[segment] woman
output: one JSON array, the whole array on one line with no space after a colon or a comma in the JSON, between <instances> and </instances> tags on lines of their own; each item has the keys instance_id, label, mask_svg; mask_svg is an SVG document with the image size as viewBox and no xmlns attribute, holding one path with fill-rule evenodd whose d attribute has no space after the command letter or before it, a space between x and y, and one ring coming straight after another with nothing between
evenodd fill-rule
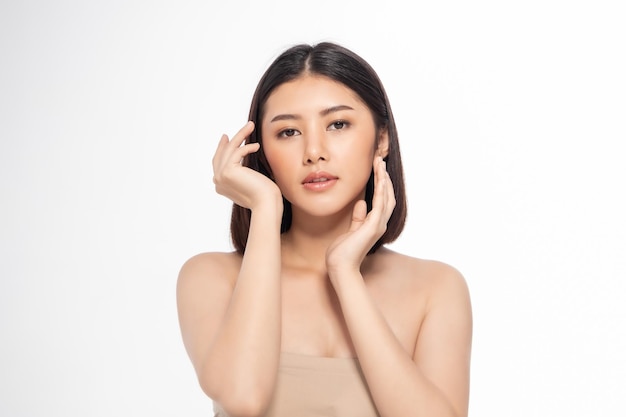
<instances>
[{"instance_id":1,"label":"woman","mask_svg":"<svg viewBox=\"0 0 626 417\"><path fill-rule=\"evenodd\" d=\"M470 299L464 278L454 268L443 263L409 257L384 247L401 233L406 213L403 177L396 128L386 93L374 70L359 56L337 44L321 43L314 46L297 45L283 52L264 73L254 94L248 122L232 139L222 136L213 159L215 191L234 201L231 224L234 253L201 253L185 263L178 278L177 297L182 338L203 390L214 401L216 416L265 416L270 417L349 416L466 416L468 410L470 353L472 326Z\"/></svg>"}]
</instances>

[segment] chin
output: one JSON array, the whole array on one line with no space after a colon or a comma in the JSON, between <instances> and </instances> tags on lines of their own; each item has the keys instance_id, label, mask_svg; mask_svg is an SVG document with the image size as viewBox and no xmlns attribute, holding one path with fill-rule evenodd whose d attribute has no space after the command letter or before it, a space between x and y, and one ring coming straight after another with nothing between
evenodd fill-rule
<instances>
[{"instance_id":1,"label":"chin","mask_svg":"<svg viewBox=\"0 0 626 417\"><path fill-rule=\"evenodd\" d=\"M351 201L346 204L345 202L341 203L336 198L329 202L311 202L310 204L296 205L292 204L292 212L296 213L300 213L305 216L309 216L321 219L328 217L329 218L337 216L351 216L354 205L357 200Z\"/></svg>"}]
</instances>

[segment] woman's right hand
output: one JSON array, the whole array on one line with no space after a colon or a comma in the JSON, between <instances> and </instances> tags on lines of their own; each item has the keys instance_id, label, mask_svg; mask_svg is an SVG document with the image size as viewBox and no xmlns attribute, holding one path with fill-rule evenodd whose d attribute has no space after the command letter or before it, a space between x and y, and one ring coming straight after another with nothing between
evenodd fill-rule
<instances>
[{"instance_id":1,"label":"woman's right hand","mask_svg":"<svg viewBox=\"0 0 626 417\"><path fill-rule=\"evenodd\" d=\"M213 179L217 193L225 196L238 205L253 210L267 203L279 203L282 209L282 195L277 185L267 177L260 173L242 165L242 160L246 155L256 152L260 149L260 143L253 143L242 145L247 137L254 131L254 122L250 121L230 140L226 134L221 137L212 161L214 174Z\"/></svg>"}]
</instances>

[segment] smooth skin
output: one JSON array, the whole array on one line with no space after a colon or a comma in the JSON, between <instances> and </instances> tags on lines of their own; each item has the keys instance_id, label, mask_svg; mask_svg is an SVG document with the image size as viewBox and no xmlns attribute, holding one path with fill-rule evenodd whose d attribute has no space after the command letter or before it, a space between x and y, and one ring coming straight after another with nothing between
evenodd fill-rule
<instances>
[{"instance_id":1,"label":"smooth skin","mask_svg":"<svg viewBox=\"0 0 626 417\"><path fill-rule=\"evenodd\" d=\"M350 89L325 77L306 75L277 87L266 103L262 126L264 151L273 172L272 180L240 164L244 155L260 150L258 144L243 144L255 127L250 121L232 139L222 136L213 159L215 191L253 212L245 255L234 253L203 253L188 260L180 271L177 290L179 320L184 343L204 392L233 417L262 416L272 399L281 351L314 356L357 357L378 411L382 417L435 416L463 417L468 411L472 319L470 299L465 280L457 270L444 263L410 257L382 247L373 255L365 255L385 230L395 204L393 188L383 160L388 150L387 131L376 131L370 111ZM301 183L308 174L323 171L337 178L335 184L322 191L310 191ZM292 203L293 222L289 231L281 235L282 194ZM368 214L363 199L365 185L372 169L376 178L372 210Z\"/></svg>"}]
</instances>

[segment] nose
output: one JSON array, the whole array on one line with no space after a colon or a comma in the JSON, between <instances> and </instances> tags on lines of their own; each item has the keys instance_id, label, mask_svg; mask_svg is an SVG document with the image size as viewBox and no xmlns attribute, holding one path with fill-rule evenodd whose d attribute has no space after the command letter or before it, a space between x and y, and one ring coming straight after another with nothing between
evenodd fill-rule
<instances>
[{"instance_id":1,"label":"nose","mask_svg":"<svg viewBox=\"0 0 626 417\"><path fill-rule=\"evenodd\" d=\"M305 165L318 163L316 162L320 161L328 161L328 153L325 144L324 134L321 132L311 132L305 139L305 147L303 155L303 162Z\"/></svg>"}]
</instances>

